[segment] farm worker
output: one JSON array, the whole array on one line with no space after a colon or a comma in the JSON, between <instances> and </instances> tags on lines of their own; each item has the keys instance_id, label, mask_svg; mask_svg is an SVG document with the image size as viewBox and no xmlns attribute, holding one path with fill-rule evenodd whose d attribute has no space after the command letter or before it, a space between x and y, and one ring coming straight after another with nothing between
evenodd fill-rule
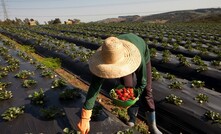
<instances>
[{"instance_id":1,"label":"farm worker","mask_svg":"<svg viewBox=\"0 0 221 134\"><path fill-rule=\"evenodd\" d=\"M81 118L77 125L80 130L82 134L87 134L90 129L90 125L89 121L92 114L92 110L95 104L96 98L99 93L104 80L105 79L109 79L118 78L121 80L125 87L133 87L141 89L141 96L138 102L128 109L128 114L130 118L127 123L130 127L134 126L139 107L138 106L139 103L145 103L145 107L140 110L145 110L147 120L150 132L154 134L161 134L156 125L155 110L155 106L153 98L151 86L152 84L151 66L150 57L150 53L148 47L143 39L134 34L130 33L128 34L123 34L116 37L108 37L105 41L103 45L92 55L89 61L89 68L93 75L92 80L87 93L86 100L83 106L81 113Z\"/></svg>"}]
</instances>

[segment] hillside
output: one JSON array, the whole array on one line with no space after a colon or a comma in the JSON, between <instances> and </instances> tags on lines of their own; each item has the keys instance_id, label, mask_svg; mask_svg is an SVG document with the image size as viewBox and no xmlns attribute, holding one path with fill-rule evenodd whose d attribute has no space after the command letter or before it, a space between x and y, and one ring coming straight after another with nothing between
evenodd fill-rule
<instances>
[{"instance_id":1,"label":"hillside","mask_svg":"<svg viewBox=\"0 0 221 134\"><path fill-rule=\"evenodd\" d=\"M175 11L169 12L151 15L145 16L134 15L130 16L120 16L117 18L109 18L99 21L97 21L102 23L119 22L140 22L159 23L165 23L184 22L221 22L221 8L208 8L206 9L187 10Z\"/></svg>"}]
</instances>

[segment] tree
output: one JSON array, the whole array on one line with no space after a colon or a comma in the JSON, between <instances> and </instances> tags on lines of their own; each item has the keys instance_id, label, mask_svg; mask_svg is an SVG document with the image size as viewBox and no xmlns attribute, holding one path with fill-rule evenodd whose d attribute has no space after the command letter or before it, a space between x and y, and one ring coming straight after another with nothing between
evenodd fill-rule
<instances>
[{"instance_id":1,"label":"tree","mask_svg":"<svg viewBox=\"0 0 221 134\"><path fill-rule=\"evenodd\" d=\"M54 22L52 23L55 24L61 24L61 22L59 18L55 18Z\"/></svg>"}]
</instances>

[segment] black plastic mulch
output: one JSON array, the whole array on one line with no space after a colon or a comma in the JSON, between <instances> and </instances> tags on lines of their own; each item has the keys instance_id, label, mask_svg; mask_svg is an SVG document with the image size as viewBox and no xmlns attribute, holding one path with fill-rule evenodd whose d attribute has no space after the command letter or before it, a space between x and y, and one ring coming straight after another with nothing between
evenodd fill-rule
<instances>
[{"instance_id":1,"label":"black plastic mulch","mask_svg":"<svg viewBox=\"0 0 221 134\"><path fill-rule=\"evenodd\" d=\"M14 107L25 106L25 113L19 116L11 121L6 121L0 118L0 126L1 134L18 134L31 133L35 134L39 133L50 134L56 134L63 133L63 129L66 128L77 130L76 125L80 118L80 111L82 107L83 103L85 99L85 93L79 90L78 90L82 97L77 99L67 101L63 101L59 100L59 94L65 89L75 88L69 84L66 88L51 89L51 84L54 79L46 78L41 77L41 70L36 69L35 65L33 65L17 56L17 52L11 49L10 49L9 53L20 61L20 69L10 73L5 77L1 79L1 82L9 82L13 83L6 89L13 92L13 98L8 100L4 100L0 102L0 114L1 114L10 107ZM99 115L98 120L91 120L91 128L90 133L92 134L99 133L112 134L118 131L127 129L128 127L114 115L113 115L105 109L103 107L103 114ZM25 88L21 85L23 80L13 76L17 73L22 70L27 70L32 71L36 74L29 79L35 79L38 83L30 88ZM35 91L39 91L40 88L43 88L45 95L45 102L43 106L38 106L31 103L30 99L28 99L28 95L31 94ZM47 119L42 116L41 109L47 109L51 107L55 107L65 113L64 117L60 114L53 119ZM5 63L1 58L1 66ZM0 42L1 47L3 42ZM59 76L56 78L60 78Z\"/></svg>"},{"instance_id":2,"label":"black plastic mulch","mask_svg":"<svg viewBox=\"0 0 221 134\"><path fill-rule=\"evenodd\" d=\"M220 132L221 125L210 121L205 119L204 114L208 110L213 110L220 113L221 111L219 104L221 99L219 98L221 97L220 93L207 89L203 90L199 90L191 89L188 87L183 87L184 90L172 90L168 88L169 81L161 80L163 81L154 81L152 86L157 109L157 118L158 118L157 122L165 129L172 133L200 133L204 134L208 133L212 133L216 134ZM50 51L38 46L35 47L37 52L45 56L58 57L62 59L62 66L71 72L78 75L81 78L87 82L90 82L90 73L88 69L88 65L86 63L82 63L78 61L73 61L69 58L62 54L57 53ZM183 104L180 106L176 106L172 104L165 103L165 97L171 93L173 93L183 99ZM195 94L202 92L209 96L209 103L201 105L194 100ZM118 84L116 80L107 80L102 88L102 93L108 96L108 92L114 86ZM144 115L141 108L140 116Z\"/></svg>"}]
</instances>

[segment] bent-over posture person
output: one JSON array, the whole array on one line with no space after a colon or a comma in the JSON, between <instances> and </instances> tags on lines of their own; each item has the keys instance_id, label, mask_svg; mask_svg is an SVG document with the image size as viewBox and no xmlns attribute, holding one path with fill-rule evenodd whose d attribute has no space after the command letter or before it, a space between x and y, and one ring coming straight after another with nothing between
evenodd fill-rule
<instances>
[{"instance_id":1,"label":"bent-over posture person","mask_svg":"<svg viewBox=\"0 0 221 134\"><path fill-rule=\"evenodd\" d=\"M90 118L92 114L92 110L95 104L96 98L99 93L104 80L107 79L119 78L122 84L126 87L134 87L140 89L140 97L138 101L132 106L128 110L128 114L130 118L127 124L131 127L135 125L136 118L140 104L144 105L141 110L145 111L148 124L150 132L154 134L162 134L158 129L156 125L155 110L155 106L153 98L151 84L152 86L151 66L149 49L144 40L136 35L131 33L127 34L123 34L116 37L110 37L106 39L104 44L92 55L89 61L89 68L92 73L92 79L86 98L86 100L83 106L81 114L81 118L78 123L78 127L82 134L86 134L89 133L90 127Z\"/></svg>"}]
</instances>

